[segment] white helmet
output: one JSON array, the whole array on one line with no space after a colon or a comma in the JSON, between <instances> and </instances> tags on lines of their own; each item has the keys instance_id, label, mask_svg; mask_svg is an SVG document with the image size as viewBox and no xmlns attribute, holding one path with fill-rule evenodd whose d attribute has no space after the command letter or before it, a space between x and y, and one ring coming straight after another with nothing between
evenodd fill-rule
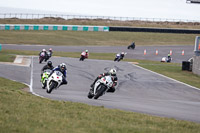
<instances>
[{"instance_id":1,"label":"white helmet","mask_svg":"<svg viewBox=\"0 0 200 133\"><path fill-rule=\"evenodd\" d=\"M114 68L109 71L109 72L111 75L112 76L116 76L116 72L117 72Z\"/></svg>"},{"instance_id":2,"label":"white helmet","mask_svg":"<svg viewBox=\"0 0 200 133\"><path fill-rule=\"evenodd\" d=\"M59 66L61 71L67 70L66 69L66 64L65 63L61 63Z\"/></svg>"},{"instance_id":3,"label":"white helmet","mask_svg":"<svg viewBox=\"0 0 200 133\"><path fill-rule=\"evenodd\" d=\"M45 49L41 50L44 52L47 50Z\"/></svg>"}]
</instances>

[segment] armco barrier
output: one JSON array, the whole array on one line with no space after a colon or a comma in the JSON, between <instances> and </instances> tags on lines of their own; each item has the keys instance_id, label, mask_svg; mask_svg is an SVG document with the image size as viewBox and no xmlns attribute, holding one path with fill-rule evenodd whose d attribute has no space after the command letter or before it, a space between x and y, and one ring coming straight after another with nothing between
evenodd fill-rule
<instances>
[{"instance_id":1,"label":"armco barrier","mask_svg":"<svg viewBox=\"0 0 200 133\"><path fill-rule=\"evenodd\" d=\"M20 25L14 24L15 25L9 24L0 24L0 30L56 30L73 31L109 31L109 27L105 26L89 26L73 25L31 25L27 24L23 25L24 24Z\"/></svg>"}]
</instances>

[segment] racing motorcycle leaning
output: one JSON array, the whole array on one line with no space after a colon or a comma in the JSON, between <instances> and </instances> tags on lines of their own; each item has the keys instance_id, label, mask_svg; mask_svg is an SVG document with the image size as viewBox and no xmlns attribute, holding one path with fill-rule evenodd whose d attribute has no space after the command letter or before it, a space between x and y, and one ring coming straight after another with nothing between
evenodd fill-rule
<instances>
[{"instance_id":1,"label":"racing motorcycle leaning","mask_svg":"<svg viewBox=\"0 0 200 133\"><path fill-rule=\"evenodd\" d=\"M88 98L91 99L94 97L94 99L97 99L104 94L105 94L105 93L109 88L113 86L113 82L111 76L106 76L104 77L100 78L102 79L98 79L94 85L94 87L93 92L91 89L88 94Z\"/></svg>"},{"instance_id":2,"label":"racing motorcycle leaning","mask_svg":"<svg viewBox=\"0 0 200 133\"><path fill-rule=\"evenodd\" d=\"M51 76L48 78L47 83L47 93L51 93L53 89L54 89L58 88L62 81L63 75L60 71L54 71L52 75L51 73Z\"/></svg>"},{"instance_id":3,"label":"racing motorcycle leaning","mask_svg":"<svg viewBox=\"0 0 200 133\"><path fill-rule=\"evenodd\" d=\"M170 58L166 57L162 57L161 60L161 62L165 62L170 63L172 60L171 56Z\"/></svg>"},{"instance_id":4,"label":"racing motorcycle leaning","mask_svg":"<svg viewBox=\"0 0 200 133\"><path fill-rule=\"evenodd\" d=\"M121 55L119 53L117 54L116 55L116 56L114 60L114 61L118 61L118 63L121 59Z\"/></svg>"},{"instance_id":5,"label":"racing motorcycle leaning","mask_svg":"<svg viewBox=\"0 0 200 133\"><path fill-rule=\"evenodd\" d=\"M48 50L47 55L45 59L45 62L50 59L50 58L52 55L53 54L49 51Z\"/></svg>"},{"instance_id":6,"label":"racing motorcycle leaning","mask_svg":"<svg viewBox=\"0 0 200 133\"><path fill-rule=\"evenodd\" d=\"M85 51L81 53L81 57L80 57L79 61L84 61L84 59L88 58L88 55Z\"/></svg>"},{"instance_id":7,"label":"racing motorcycle leaning","mask_svg":"<svg viewBox=\"0 0 200 133\"><path fill-rule=\"evenodd\" d=\"M45 55L46 57L45 53L46 52L41 52L39 56L39 63L43 63L41 62L46 58Z\"/></svg>"},{"instance_id":8,"label":"racing motorcycle leaning","mask_svg":"<svg viewBox=\"0 0 200 133\"><path fill-rule=\"evenodd\" d=\"M45 89L47 84L47 81L49 76L52 71L53 70L48 69L44 70L44 71L41 78L42 88Z\"/></svg>"}]
</instances>

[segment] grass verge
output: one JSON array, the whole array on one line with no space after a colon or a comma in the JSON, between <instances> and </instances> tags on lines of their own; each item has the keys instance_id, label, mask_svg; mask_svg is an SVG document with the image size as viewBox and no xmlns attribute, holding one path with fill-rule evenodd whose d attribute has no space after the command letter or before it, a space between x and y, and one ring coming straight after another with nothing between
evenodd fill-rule
<instances>
[{"instance_id":1,"label":"grass verge","mask_svg":"<svg viewBox=\"0 0 200 133\"><path fill-rule=\"evenodd\" d=\"M1 52L0 50L0 62L13 62L16 56L15 55L11 55L4 52Z\"/></svg>"},{"instance_id":2,"label":"grass verge","mask_svg":"<svg viewBox=\"0 0 200 133\"><path fill-rule=\"evenodd\" d=\"M200 124L191 122L153 116L130 112L123 111L114 109L107 109L103 107L99 107L78 103L60 101L56 101L42 98L34 96L27 92L20 90L21 88L27 87L25 85L12 81L2 78L0 78L0 84L1 82L0 91L0 128L2 133L7 132L17 132L21 133L23 132L30 133L34 132L49 133L61 133L65 132L88 133L98 132L121 133L131 133L135 132L144 133L153 133L157 132L168 133L200 133Z\"/></svg>"},{"instance_id":3,"label":"grass verge","mask_svg":"<svg viewBox=\"0 0 200 133\"><path fill-rule=\"evenodd\" d=\"M75 46L83 45L81 46L91 45L96 46L94 45L101 46L127 46L133 41L135 41L136 45L194 45L194 41L196 36L198 36L198 34L189 34L161 33L157 33L135 32L96 32L74 31L13 31L6 31L0 30L0 43L5 44L30 44L51 45L60 45L67 46L72 45L70 46L77 45Z\"/></svg>"}]
</instances>

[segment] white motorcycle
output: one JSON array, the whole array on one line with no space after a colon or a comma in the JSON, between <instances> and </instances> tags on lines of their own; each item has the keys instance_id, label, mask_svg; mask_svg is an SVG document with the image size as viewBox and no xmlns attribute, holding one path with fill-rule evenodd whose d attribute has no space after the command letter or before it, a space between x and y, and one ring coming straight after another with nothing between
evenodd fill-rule
<instances>
[{"instance_id":1,"label":"white motorcycle","mask_svg":"<svg viewBox=\"0 0 200 133\"><path fill-rule=\"evenodd\" d=\"M162 57L161 62L166 62L170 63L172 60L172 58L170 58L170 59L166 57Z\"/></svg>"},{"instance_id":2,"label":"white motorcycle","mask_svg":"<svg viewBox=\"0 0 200 133\"><path fill-rule=\"evenodd\" d=\"M103 77L101 79L97 80L94 86L93 92L89 91L88 96L89 99L92 99L94 96L94 99L97 99L104 94L105 94L105 93L109 88L113 86L113 82L111 76L107 76Z\"/></svg>"},{"instance_id":3,"label":"white motorcycle","mask_svg":"<svg viewBox=\"0 0 200 133\"><path fill-rule=\"evenodd\" d=\"M60 71L54 71L52 75L48 78L47 83L47 93L51 93L53 89L58 88L62 81L63 75Z\"/></svg>"}]
</instances>

